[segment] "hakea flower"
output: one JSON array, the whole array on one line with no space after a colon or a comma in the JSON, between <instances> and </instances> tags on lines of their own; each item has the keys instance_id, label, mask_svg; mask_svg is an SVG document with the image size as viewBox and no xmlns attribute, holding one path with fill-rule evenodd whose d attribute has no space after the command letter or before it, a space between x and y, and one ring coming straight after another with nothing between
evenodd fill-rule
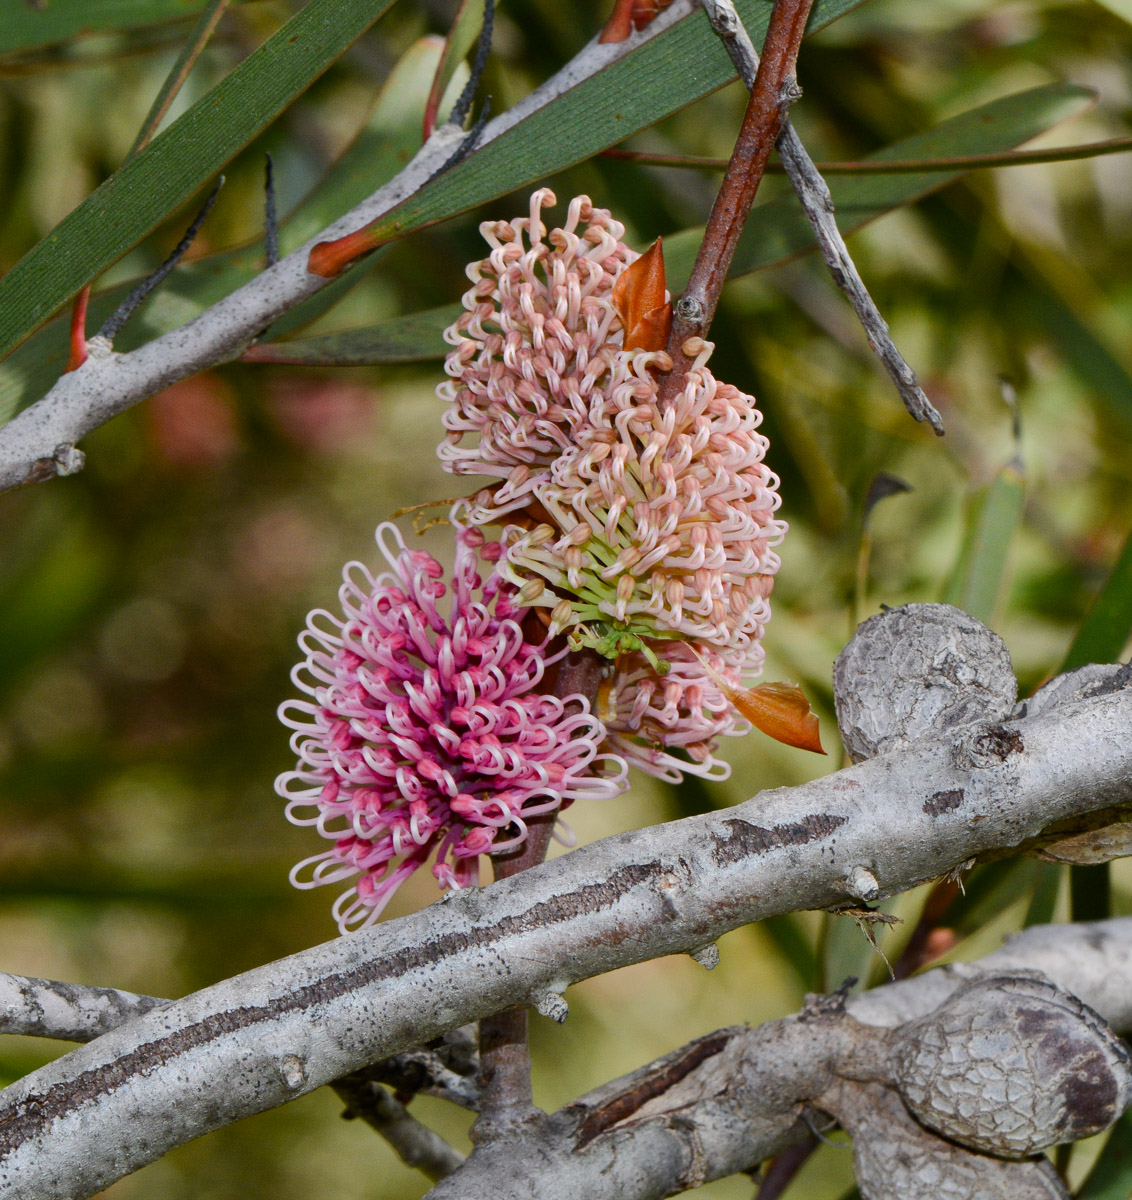
<instances>
[{"instance_id":1,"label":"hakea flower","mask_svg":"<svg viewBox=\"0 0 1132 1200\"><path fill-rule=\"evenodd\" d=\"M591 647L617 663L606 689L606 721L614 747L653 774L722 771L713 754L720 735L747 729L738 712L789 741L805 722L805 745L817 742L795 694L751 696L741 689L762 667L761 639L785 524L778 519L777 479L763 462L767 444L753 397L715 379L708 365L712 344L693 338L683 348L694 360L680 392L661 409L658 376L673 366L665 350L671 313L659 243L642 257L621 243L622 227L583 196L572 201L565 227L546 233L539 217L554 195L544 188L532 195L530 217L481 225L492 252L467 270L475 285L463 298L466 311L444 336L455 347L446 360L447 438L438 451L447 470L493 480L469 504L472 523L505 522L503 574L519 590L519 603L550 608L550 634L568 633L572 647Z\"/></svg>"},{"instance_id":2,"label":"hakea flower","mask_svg":"<svg viewBox=\"0 0 1132 1200\"><path fill-rule=\"evenodd\" d=\"M574 631L575 645L590 645L611 656L636 647L636 639L680 639L743 653L758 643L770 614L768 599L780 560L772 548L781 541L786 525L777 518L777 479L763 462L768 440L757 431L762 418L751 396L716 380L707 365L713 344L697 340L683 390L662 411L647 352L619 354L572 447L558 458L535 494L550 521L526 530L515 525L505 530L506 575L524 588L525 602L553 607L554 627Z\"/></svg>"},{"instance_id":3,"label":"hakea flower","mask_svg":"<svg viewBox=\"0 0 1132 1200\"><path fill-rule=\"evenodd\" d=\"M741 688L744 673L756 675L763 659L762 647L756 644L745 658L740 652L705 650L696 653L688 643L673 642L655 646L666 673L662 675L640 650L620 657L614 674L599 690L598 712L609 733L608 746L631 764L649 774L676 784L687 773L719 781L729 777L730 765L715 756L721 736L740 736L750 731L751 725L737 714L722 685Z\"/></svg>"},{"instance_id":4,"label":"hakea flower","mask_svg":"<svg viewBox=\"0 0 1132 1200\"><path fill-rule=\"evenodd\" d=\"M556 204L554 192L544 187L531 195L529 217L482 223L479 229L491 248L488 258L471 264L466 272L475 285L462 297L466 312L443 334L453 347L444 364L450 379L438 388L438 395L450 403L442 419L448 433L438 452L445 469L455 474L487 476L501 482L477 499L470 516L478 524L524 507L552 464L573 445L578 431L588 421L592 400L600 398L622 342L621 316L613 297L619 275L640 256L620 241L625 228L583 195L571 200L565 225L546 233L540 218L542 208Z\"/></svg>"},{"instance_id":5,"label":"hakea flower","mask_svg":"<svg viewBox=\"0 0 1132 1200\"><path fill-rule=\"evenodd\" d=\"M484 581L479 571L499 559L501 544L487 542L478 530L458 527L449 612L439 607L448 590L441 565L428 553L407 550L398 529L388 522L377 529L377 543L391 570L375 576L359 563L347 564L340 593L342 617L316 609L299 641L307 656L292 675L296 684L311 699L284 703L279 715L292 729L298 768L280 775L276 787L294 824L314 826L333 846L297 864L290 877L298 888L354 880L332 909L342 932L371 925L402 881L434 856L433 873L443 888L460 888L478 881L479 855L509 850L525 839L529 818L556 811L578 798L601 799L617 795L626 788L626 764L618 757L598 751L606 732L580 695L561 700L538 691L547 665L556 660L545 644L525 642L514 587L492 571Z\"/></svg>"}]
</instances>

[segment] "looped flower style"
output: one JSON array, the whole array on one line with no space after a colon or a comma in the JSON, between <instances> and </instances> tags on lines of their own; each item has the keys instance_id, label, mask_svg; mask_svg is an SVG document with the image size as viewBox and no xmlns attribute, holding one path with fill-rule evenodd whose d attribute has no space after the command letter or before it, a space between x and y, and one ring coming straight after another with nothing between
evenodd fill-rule
<instances>
[{"instance_id":1,"label":"looped flower style","mask_svg":"<svg viewBox=\"0 0 1132 1200\"><path fill-rule=\"evenodd\" d=\"M611 296L618 277L640 255L620 241L625 227L583 195L571 200L565 225L547 232L540 211L557 203L554 192L544 187L531 194L529 217L480 223L480 231L491 249L488 257L469 265L466 272L474 285L462 298L465 311L443 336L454 348L444 363L450 379L438 388L438 395L450 403L442 419L447 434L438 451L444 469L456 474L489 476L503 482L476 499L470 518L477 524L523 507L552 464L569 449L618 353L622 326ZM478 439L474 446L462 444L470 434Z\"/></svg>"},{"instance_id":2,"label":"looped flower style","mask_svg":"<svg viewBox=\"0 0 1132 1200\"><path fill-rule=\"evenodd\" d=\"M565 628L596 623L654 638L695 640L719 649L743 649L759 641L770 614L768 599L779 560L771 547L781 542L785 526L776 516L778 480L762 461L768 442L756 429L762 420L752 397L714 379L706 364L712 345L704 343L675 402L661 411L657 401L657 380L648 372L647 354L623 354L616 360L600 402L592 404L587 424L576 432L576 445L552 464L548 479L534 493L554 524L505 531L506 572L518 585L538 576L550 587L531 596L530 603L555 606L566 596L571 608L555 612L556 625ZM577 642L605 650L592 636L582 635Z\"/></svg>"},{"instance_id":3,"label":"looped flower style","mask_svg":"<svg viewBox=\"0 0 1132 1200\"><path fill-rule=\"evenodd\" d=\"M751 730L751 724L737 715L715 678L705 670L705 664L734 688L743 686L743 675L757 674L762 662L762 649L756 644L746 653L732 651L723 653L704 649L694 654L687 643L675 642L655 647L666 670L663 675L639 651L619 657L614 675L599 694L598 710L609 734L607 745L634 767L663 780L678 784L686 773L721 782L730 776L730 764L714 756L721 736L743 736Z\"/></svg>"},{"instance_id":4,"label":"looped flower style","mask_svg":"<svg viewBox=\"0 0 1132 1200\"><path fill-rule=\"evenodd\" d=\"M291 678L310 699L283 703L279 716L291 729L298 766L275 782L293 824L314 826L334 846L297 864L290 876L296 886L309 888L357 877L332 908L341 932L371 925L404 879L434 856L433 873L443 888L460 888L477 882L479 855L509 850L527 837L527 821L582 799L609 799L627 788L625 761L599 749L606 732L583 696L559 698L538 692L546 666L561 657L523 639L514 587L491 570L502 550L476 530L456 525L457 547L448 614L439 605L449 591L441 564L427 553L407 549L396 526L386 522L377 529L377 543L391 570L375 577L361 563L348 563L339 595L343 617L317 609L298 641L307 655Z\"/></svg>"},{"instance_id":5,"label":"looped flower style","mask_svg":"<svg viewBox=\"0 0 1132 1200\"><path fill-rule=\"evenodd\" d=\"M697 338L683 348L695 357L681 393L661 409L657 374L672 367L665 351L624 349L625 334L614 292L619 278L640 256L620 241L624 228L583 195L571 201L564 227L546 232L540 213L556 199L547 188L532 194L529 217L480 225L491 254L467 269L475 286L462 298L466 311L444 335L451 346L439 395L449 402L439 455L447 471L492 479L468 504L472 524L504 523L502 573L518 590L519 602L551 609L550 633L567 633L574 648L591 647L615 663L602 710L612 746L644 770L672 780L687 771L719 777L727 767L712 756L720 735L747 731L705 665L736 688L754 680L763 665L761 644L785 523L778 518L778 480L763 461L767 446L754 398L715 378L708 365L713 345ZM680 747L692 761L666 752Z\"/></svg>"}]
</instances>

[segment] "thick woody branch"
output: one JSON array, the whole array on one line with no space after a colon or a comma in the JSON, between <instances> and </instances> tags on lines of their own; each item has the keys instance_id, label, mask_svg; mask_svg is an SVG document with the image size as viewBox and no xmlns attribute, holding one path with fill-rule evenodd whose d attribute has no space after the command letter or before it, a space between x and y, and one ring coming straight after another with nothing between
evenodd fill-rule
<instances>
[{"instance_id":1,"label":"thick woody branch","mask_svg":"<svg viewBox=\"0 0 1132 1200\"><path fill-rule=\"evenodd\" d=\"M827 997L801 1014L752 1029L728 1028L706 1036L625 1077L607 1083L539 1124L534 1139L503 1142L478 1151L449 1183L429 1193L433 1200L484 1194L503 1200L538 1195L543 1200L580 1196L625 1200L668 1195L681 1188L746 1169L811 1135L799 1115L801 1097L832 1096L835 1074L861 1057L860 1041L875 1047L871 1030L895 1030L930 1015L970 982L1014 978L1021 972L1037 972L1090 1006L1118 1032L1132 1032L1132 917L1090 924L1034 927L1009 939L1005 946L976 962L955 964L848 999L844 1013L865 1030L839 1027L836 1002ZM457 1161L449 1147L425 1148L427 1130L415 1123L404 1150L429 1170Z\"/></svg>"},{"instance_id":2,"label":"thick woody branch","mask_svg":"<svg viewBox=\"0 0 1132 1200\"><path fill-rule=\"evenodd\" d=\"M853 1131L858 1157L891 1140L893 1130L860 1128L886 1100L903 1109L896 1087L915 1098L925 1066L900 1054L920 1042L918 1023L955 1005L965 987L979 986L978 1009L993 1008L1007 1037L1013 1018L1033 1022L1043 1000L1052 999L1054 1014L1061 1007L1050 981L1067 996L1057 1052L1070 1059L1095 1030L1097 1092L1086 1097L1075 1077L1020 1071L1012 1077L1014 1105L1002 1125L1022 1124L1033 1093L1068 1083L1065 1119L1085 1121L1085 1128L1114 1121L1128 1099L1132 1077L1126 1050L1094 1022L1097 1013L1119 1032L1132 1028L1132 1004L1118 992L1132 983L1132 917L1087 925L1033 928L978 962L939 969L915 980L888 985L845 1002L843 997L811 997L802 1013L752 1029L735 1027L716 1031L621 1079L609 1083L547 1118L535 1137L478 1149L454 1177L428 1194L431 1200L490 1194L496 1200L574 1200L655 1200L731 1174L752 1171L760 1162L812 1136L802 1114L808 1101L833 1112ZM924 1188L905 1178L899 1200L924 1200L944 1195L1000 1195L1016 1200L1064 1194L1043 1188L1049 1176L1028 1162L1008 1162L963 1150L921 1128L905 1112L922 1152L934 1160L935 1173ZM1008 1191L946 1190L950 1173L1001 1180ZM989 1093L983 1100L979 1131L996 1134L1003 1108ZM952 1021L951 1057L959 1063L966 1048L962 1022ZM1015 1034L1015 1049L1034 1051L1028 1037ZM1041 1031L1049 1039L1055 1028L1049 1008ZM1007 1133L1000 1149L1011 1158L1025 1157L1010 1150ZM1058 1121L1050 1121L1045 1137L1059 1137ZM1096 1011L1073 1010L1074 995ZM964 1097L978 1109L978 1093Z\"/></svg>"},{"instance_id":3,"label":"thick woody branch","mask_svg":"<svg viewBox=\"0 0 1132 1200\"><path fill-rule=\"evenodd\" d=\"M367 226L416 193L446 165L465 140L464 131L449 122L435 131L404 171L328 228L191 321L127 354L116 353L105 339L91 339L83 367L62 376L44 396L0 429L0 491L82 469L83 459L75 445L82 437L148 396L193 373L234 359L271 323L331 281L308 271L309 254L316 243L338 239ZM481 148L524 119L695 11L696 0L677 0L642 32L619 44L591 43L557 74L480 131L475 144Z\"/></svg>"},{"instance_id":4,"label":"thick woody branch","mask_svg":"<svg viewBox=\"0 0 1132 1200\"><path fill-rule=\"evenodd\" d=\"M897 893L969 861L1107 823L1132 802L1132 689L1049 706L1032 716L962 725L801 786L767 792L733 808L605 839L483 890L464 892L420 912L259 968L141 1017L35 1072L0 1094L0 1195L45 1199L88 1195L189 1139L252 1113L276 1106L380 1058L416 1047L450 1029L515 1004L534 1002L575 982L634 962L702 947L730 929L771 915Z\"/></svg>"},{"instance_id":5,"label":"thick woody branch","mask_svg":"<svg viewBox=\"0 0 1132 1200\"><path fill-rule=\"evenodd\" d=\"M868 337L870 347L881 361L897 389L909 413L918 421L927 421L939 436L944 432L940 415L923 391L914 372L893 342L888 326L864 284L836 223L833 200L828 187L787 116L783 121L776 145L782 164L814 232L822 255L836 284L844 292ZM732 0L702 0L703 6L748 89L754 90L759 57L736 12Z\"/></svg>"}]
</instances>

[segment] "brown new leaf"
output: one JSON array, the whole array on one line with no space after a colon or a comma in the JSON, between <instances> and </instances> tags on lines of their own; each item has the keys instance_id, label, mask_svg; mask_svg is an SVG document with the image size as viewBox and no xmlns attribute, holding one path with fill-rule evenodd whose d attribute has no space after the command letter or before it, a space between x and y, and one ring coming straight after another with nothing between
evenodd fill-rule
<instances>
[{"instance_id":1,"label":"brown new leaf","mask_svg":"<svg viewBox=\"0 0 1132 1200\"><path fill-rule=\"evenodd\" d=\"M672 321L672 306L666 299L665 269L661 239L658 238L650 248L620 275L613 289L612 300L620 315L624 331L623 349L657 351L665 349Z\"/></svg>"},{"instance_id":2,"label":"brown new leaf","mask_svg":"<svg viewBox=\"0 0 1132 1200\"><path fill-rule=\"evenodd\" d=\"M759 685L744 690L727 687L723 689L728 701L759 730L783 744L825 755L820 739L819 722L802 690L796 683L774 682Z\"/></svg>"}]
</instances>

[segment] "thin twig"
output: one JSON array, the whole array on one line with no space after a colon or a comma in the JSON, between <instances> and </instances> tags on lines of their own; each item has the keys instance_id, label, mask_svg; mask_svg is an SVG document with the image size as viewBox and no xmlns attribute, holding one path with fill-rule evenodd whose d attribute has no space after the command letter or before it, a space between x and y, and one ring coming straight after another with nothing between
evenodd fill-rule
<instances>
[{"instance_id":1,"label":"thin twig","mask_svg":"<svg viewBox=\"0 0 1132 1200\"><path fill-rule=\"evenodd\" d=\"M442 1099L472 1111L478 1111L480 1099L478 1080L479 1060L476 1025L472 1024L452 1031L427 1046L379 1060L354 1074L371 1082L387 1084L395 1093L427 1095Z\"/></svg>"},{"instance_id":2,"label":"thin twig","mask_svg":"<svg viewBox=\"0 0 1132 1200\"><path fill-rule=\"evenodd\" d=\"M194 241L213 206L225 181L225 177L221 176L179 243L158 269L145 279L131 292L100 329L97 336L110 344L129 318L148 294L166 278L176 266Z\"/></svg>"},{"instance_id":3,"label":"thin twig","mask_svg":"<svg viewBox=\"0 0 1132 1200\"><path fill-rule=\"evenodd\" d=\"M435 1132L412 1116L402 1102L394 1097L380 1084L351 1075L333 1084L333 1089L346 1105L343 1115L344 1119L361 1119L378 1133L408 1166L418 1169L429 1179L436 1182L452 1174L465 1161L464 1156Z\"/></svg>"},{"instance_id":4,"label":"thin twig","mask_svg":"<svg viewBox=\"0 0 1132 1200\"><path fill-rule=\"evenodd\" d=\"M960 169L968 170L1075 161L1132 151L1132 137L1119 137L1072 146L996 153L931 157L919 159L892 159L874 158L861 160L817 161L812 165L824 175L857 175L918 174ZM612 147L601 152L601 157L638 162L644 165L692 169L725 170L729 160L706 156L669 154ZM781 162L768 162L765 174L785 174L788 168Z\"/></svg>"},{"instance_id":5,"label":"thin twig","mask_svg":"<svg viewBox=\"0 0 1132 1200\"><path fill-rule=\"evenodd\" d=\"M709 329L737 245L788 106L798 94L794 76L796 60L812 0L775 0L764 46L735 148L707 223L704 238L684 294L674 306L674 316L667 349L674 366L661 380L657 402L663 407L671 402L684 386L684 378L694 356L685 353L684 345L691 338L704 336Z\"/></svg>"},{"instance_id":6,"label":"thin twig","mask_svg":"<svg viewBox=\"0 0 1132 1200\"><path fill-rule=\"evenodd\" d=\"M470 76L454 106L448 122L458 127L462 127L469 113L490 55L494 21L494 0L485 0L484 17Z\"/></svg>"},{"instance_id":7,"label":"thin twig","mask_svg":"<svg viewBox=\"0 0 1132 1200\"><path fill-rule=\"evenodd\" d=\"M785 119L778 134L777 147L782 163L815 233L822 254L836 283L844 292L866 332L870 346L881 361L897 389L907 409L917 421L927 421L938 436L944 433L941 417L919 385L918 377L894 345L886 322L865 287L836 224L832 195L790 122ZM730 0L702 0L709 19L751 92L753 106L764 64L758 56Z\"/></svg>"}]
</instances>

